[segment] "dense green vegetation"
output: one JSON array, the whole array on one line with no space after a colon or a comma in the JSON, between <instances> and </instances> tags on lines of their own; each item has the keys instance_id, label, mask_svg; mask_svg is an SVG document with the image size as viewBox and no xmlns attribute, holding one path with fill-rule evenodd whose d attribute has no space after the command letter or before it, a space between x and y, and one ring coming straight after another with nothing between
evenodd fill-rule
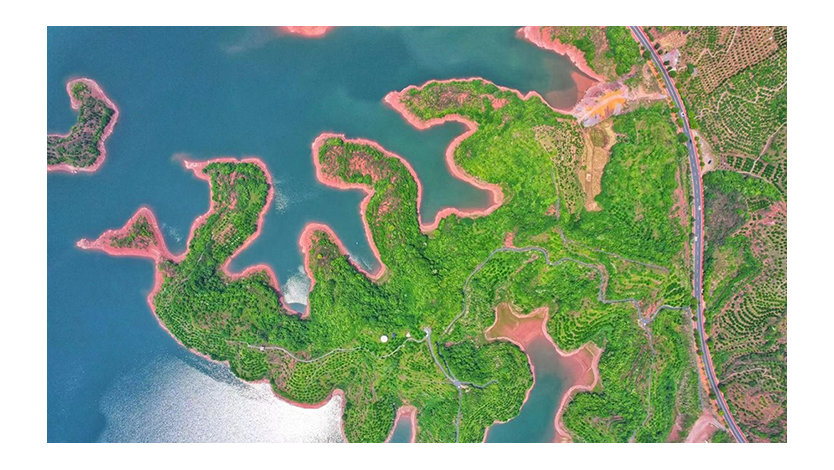
<instances>
[{"instance_id":1,"label":"dense green vegetation","mask_svg":"<svg viewBox=\"0 0 834 470\"><path fill-rule=\"evenodd\" d=\"M631 71L634 66L644 61L638 44L631 35L628 27L622 26L609 26L604 29L608 41L610 52L616 63L616 71L617 75L623 75Z\"/></svg>"},{"instance_id":2,"label":"dense green vegetation","mask_svg":"<svg viewBox=\"0 0 834 470\"><path fill-rule=\"evenodd\" d=\"M559 27L556 36L561 43L572 45L582 52L586 61L591 68L599 73L598 66L596 59L597 47L594 42L593 37L594 30L590 27Z\"/></svg>"},{"instance_id":3,"label":"dense green vegetation","mask_svg":"<svg viewBox=\"0 0 834 470\"><path fill-rule=\"evenodd\" d=\"M315 285L309 297L311 316L304 318L286 310L265 272L231 280L220 268L254 231L269 188L261 168L251 163L212 163L203 170L209 177L216 210L195 233L184 260L159 263L164 282L154 300L159 318L182 343L218 360L228 360L234 372L246 380L268 378L279 395L304 403L322 402L335 388L345 391L345 432L350 441L382 441L390 430L397 407L407 402L418 409L419 441L481 441L488 425L515 417L533 380L526 356L512 343L487 341L483 332L493 323L496 305L507 301L525 313L545 305L552 313L546 329L563 350L572 350L592 341L604 349L600 364L601 384L591 393L579 394L567 409L564 423L578 441L665 441L677 416L690 423L698 412L694 359L689 348L688 314L680 310L657 310L649 305L689 305L688 278L678 265L688 234L671 212L681 152L666 106L648 107L616 118L615 128L623 137L614 147L600 197L602 212L587 213L577 171L583 144L582 129L573 118L556 113L537 97L525 100L486 81L430 82L401 96L405 106L423 120L457 114L478 123L478 130L455 150L455 162L475 178L501 186L505 202L488 216L474 218L446 217L432 233L422 234L417 217L417 183L403 163L374 147L334 137L325 140L316 156L326 177L369 186L374 192L365 214L386 271L379 281L372 281L356 268L327 232L317 231L312 235L309 258ZM514 233L517 252L502 248L507 233Z\"/></svg>"},{"instance_id":4,"label":"dense green vegetation","mask_svg":"<svg viewBox=\"0 0 834 470\"><path fill-rule=\"evenodd\" d=\"M679 254L683 242L689 234L689 230L673 223L669 218L675 201L673 194L676 184L675 172L681 171L687 148L677 140L674 124L669 118L668 107L659 104L620 116L615 119L614 131L621 135L612 151L602 179L603 192L595 199L604 211L585 213L581 219L573 220L566 224L566 232L572 238L586 240L594 246L632 258L668 266L674 257Z\"/></svg>"},{"instance_id":5,"label":"dense green vegetation","mask_svg":"<svg viewBox=\"0 0 834 470\"><path fill-rule=\"evenodd\" d=\"M127 234L122 237L112 239L110 243L113 247L122 248L130 247L135 248L144 248L150 245L154 240L155 235L151 226L146 217L140 216L130 228Z\"/></svg>"},{"instance_id":6,"label":"dense green vegetation","mask_svg":"<svg viewBox=\"0 0 834 470\"><path fill-rule=\"evenodd\" d=\"M734 443L735 441L731 435L727 432L722 430L718 430L712 437L710 442L715 443Z\"/></svg>"},{"instance_id":7,"label":"dense green vegetation","mask_svg":"<svg viewBox=\"0 0 834 470\"><path fill-rule=\"evenodd\" d=\"M635 65L641 64L645 61L638 44L631 35L628 27L618 26L611 26L603 28L591 26L556 26L554 27L547 27L551 37L557 39L564 44L572 45L582 52L587 63L592 70L610 79L629 73Z\"/></svg>"},{"instance_id":8,"label":"dense green vegetation","mask_svg":"<svg viewBox=\"0 0 834 470\"><path fill-rule=\"evenodd\" d=\"M77 168L88 167L94 165L100 155L99 147L104 130L113 118L115 111L103 101L94 97L88 85L82 81L75 81L70 88L70 92L74 100L80 103L78 118L66 136L47 135L47 165L67 164Z\"/></svg>"}]
</instances>

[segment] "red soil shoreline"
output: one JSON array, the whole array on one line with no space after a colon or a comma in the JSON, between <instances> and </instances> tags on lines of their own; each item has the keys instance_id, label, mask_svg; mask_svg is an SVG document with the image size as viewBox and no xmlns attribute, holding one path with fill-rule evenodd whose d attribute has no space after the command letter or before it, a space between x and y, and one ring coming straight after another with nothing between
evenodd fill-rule
<instances>
[{"instance_id":1,"label":"red soil shoreline","mask_svg":"<svg viewBox=\"0 0 834 470\"><path fill-rule=\"evenodd\" d=\"M583 52L574 46L562 43L556 38L552 39L543 36L541 26L526 26L518 29L517 34L524 39L543 49L549 50L561 55L568 57L571 62L583 73L589 77L599 82L606 82L605 78L601 76L591 69L584 56Z\"/></svg>"},{"instance_id":2,"label":"red soil shoreline","mask_svg":"<svg viewBox=\"0 0 834 470\"><path fill-rule=\"evenodd\" d=\"M210 203L208 211L196 219L192 224L184 253L175 256L168 249L154 213L146 206L141 207L122 228L107 230L95 240L80 239L75 246L85 250L99 250L113 256L125 256L150 258L156 263L168 258L178 263L185 258L189 246L197 229L215 212L211 184L210 187ZM227 260L222 267L223 272L233 280L246 276L255 271L262 270L270 277L271 283L277 292L281 292L279 284L272 268L265 264L252 265L239 273L231 273L228 268L231 260L251 244L260 234L263 224L263 219L270 206L274 191L271 175L263 162L257 158L252 157L239 160L232 158L217 158L202 162L183 161L184 166L193 171L198 178L209 181L209 177L199 171L212 162L246 162L256 164L264 171L269 187L267 198L258 218L257 229ZM109 244L113 237L123 236L140 216L146 217L158 244L152 249L118 248ZM154 285L146 300L158 324L167 333L181 346L191 352L209 361L229 366L229 362L216 360L207 355L185 345L169 330L157 315L153 300L162 285L162 274L158 269L154 269ZM280 395L273 390L273 394L279 399L294 406L311 409L318 409L325 405L336 395L341 396L342 416L346 402L343 390L336 388L322 402L312 404L293 401ZM341 435L347 441L344 429L344 420L341 419ZM268 379L260 379L250 383L269 383ZM299 314L284 303L286 310ZM302 249L305 253L305 267L308 263L306 254L309 250ZM280 299L284 304L283 294Z\"/></svg>"},{"instance_id":3,"label":"red soil shoreline","mask_svg":"<svg viewBox=\"0 0 834 470\"><path fill-rule=\"evenodd\" d=\"M319 38L324 36L334 28L333 26L279 26L278 29L288 34L308 38Z\"/></svg>"},{"instance_id":4,"label":"red soil shoreline","mask_svg":"<svg viewBox=\"0 0 834 470\"><path fill-rule=\"evenodd\" d=\"M599 362L603 350L590 341L578 349L568 354L570 356L577 354L582 354L586 356L590 356L590 364L589 368L593 376L591 383L576 383L567 390L563 396L554 419L554 423L556 430L556 435L553 441L558 443L573 442L570 434L563 426L561 420L562 416L567 405L576 393L583 391L590 392L596 387L600 380L599 371Z\"/></svg>"},{"instance_id":5,"label":"red soil shoreline","mask_svg":"<svg viewBox=\"0 0 834 470\"><path fill-rule=\"evenodd\" d=\"M503 332L491 337L488 333L500 323L498 307L495 308L496 315L495 322L484 332L489 341L509 341L516 345L527 354L529 346L534 340L542 337L546 338L562 361L562 365L568 370L573 384L569 389L564 392L554 418L555 437L554 442L570 442L570 435L561 424L561 417L566 406L575 393L582 391L591 391L599 381L598 365L602 350L593 343L589 342L571 352L562 351L555 343L546 329L549 313L549 307L540 307L525 315L518 315L510 309L510 313L518 323L508 332ZM528 354L528 360L533 376L533 383L527 391L521 407L526 403L536 383L535 367ZM593 377L592 383L588 384L587 376L590 371ZM491 425L485 432L483 443L487 440ZM590 361L590 370L584 365L585 361ZM493 425L508 422L506 421L495 421ZM534 319L541 320L535 323Z\"/></svg>"},{"instance_id":6,"label":"red soil shoreline","mask_svg":"<svg viewBox=\"0 0 834 470\"><path fill-rule=\"evenodd\" d=\"M60 171L73 173L84 172L95 172L104 162L106 158L106 151L105 142L111 134L119 116L119 112L118 108L103 91L99 84L90 78L83 77L81 78L69 80L66 85L66 89L67 93L70 97L70 103L73 110L79 110L81 103L75 99L72 93L72 86L77 82L81 82L85 84L90 88L91 96L104 102L109 107L114 110L113 116L103 131L98 145L100 155L92 165L85 167L78 167L65 163L53 165L47 165L47 171ZM48 134L48 136L53 136L64 138L69 135L69 131L64 134Z\"/></svg>"},{"instance_id":7,"label":"red soil shoreline","mask_svg":"<svg viewBox=\"0 0 834 470\"><path fill-rule=\"evenodd\" d=\"M476 76L467 78L455 78L440 80L429 80L418 86L411 85L398 92L394 91L390 92L384 97L383 101L403 116L407 122L420 130L424 130L434 126L440 124L450 121L454 121L463 124L468 128L472 126L477 129L477 123L469 119L458 114L452 114L439 118L433 118L425 121L415 115L402 104L399 98L408 92L413 89L421 90L427 85L434 83L466 82L479 81L492 85L499 89L500 91L511 92L517 95L521 100L526 101L534 97L539 98L544 104L557 113L567 115L572 115L572 110L562 109L552 106L541 94L534 90L528 91L525 95L519 90L499 85L483 77ZM493 103L493 107L500 108L500 105Z\"/></svg>"},{"instance_id":8,"label":"red soil shoreline","mask_svg":"<svg viewBox=\"0 0 834 470\"><path fill-rule=\"evenodd\" d=\"M411 165L404 158L385 149L377 143L366 139L348 139L339 134L323 133L314 140L312 147L312 155L317 177L321 183L339 189L361 189L367 193L360 206L360 213L368 242L380 266L372 274L354 263L355 268L373 280L378 280L386 270L375 244L365 214L366 207L374 193L372 188L358 184L351 184L329 178L323 174L318 157L318 151L325 138L338 137L350 142L372 146L387 156L399 159L413 176L418 187L418 217L421 231L428 233L436 229L443 218L451 214L461 217L475 217L488 215L503 203L504 196L500 186L475 179L454 163L454 152L458 145L477 130L477 124L459 115L452 115L426 121L422 121L405 108L398 97L413 86L398 92L390 92L384 99L385 103L401 114L405 120L418 129L423 130L448 121L455 121L464 124L468 130L456 138L446 149L446 164L453 176L474 186L490 192L492 203L484 209L461 209L449 207L440 210L430 224L423 223L419 208L422 197L422 183ZM192 224L184 253L176 256L168 250L154 214L148 207L141 207L121 229L106 231L95 240L80 239L76 244L79 248L100 250L110 255L144 257L159 262L165 257L175 261L183 260L195 232L216 210L213 200L213 191L210 184L210 203L208 211L196 219ZM272 268L264 263L248 267L239 273L229 272L229 266L234 257L251 245L261 233L264 217L274 196L274 188L271 174L262 160L251 157L239 160L232 158L217 158L202 162L183 161L185 167L193 171L198 178L209 181L209 177L200 171L209 164L215 162L246 162L256 164L264 171L269 187L267 198L258 218L257 229L226 261L220 269L232 280L246 276L256 271L262 271L269 276L271 283L276 292L281 293L280 285ZM108 244L113 237L124 234L141 214L147 216L158 245L152 250L114 248ZM310 267L310 252L313 232L325 231L338 246L341 253L349 257L349 252L330 226L312 221L305 226L299 239L299 246L304 256L304 268L310 280L310 293L316 283ZM217 361L202 353L186 346L168 330L156 314L153 299L161 287L163 274L155 268L154 287L147 297L147 301L159 325L182 346L201 357L211 361L228 365L228 361ZM278 398L293 405L308 408L318 408L326 404L336 393L342 397L343 414L345 405L344 392L335 388L325 401L313 405L294 402L274 393ZM498 86L500 90L512 91L525 100L535 95L556 112L566 113L552 107L534 90L523 96L520 91ZM303 313L288 306L281 294L281 303L287 311L303 318L310 317L309 303ZM413 435L416 436L416 415L412 421ZM482 78L472 78L463 80L481 80L492 83ZM344 437L344 423L342 419L342 433Z\"/></svg>"},{"instance_id":9,"label":"red soil shoreline","mask_svg":"<svg viewBox=\"0 0 834 470\"><path fill-rule=\"evenodd\" d=\"M338 138L350 143L369 146L381 152L387 157L399 160L407 169L415 181L417 188L417 207L419 227L423 233L429 233L437 228L441 220L452 213L460 217L476 217L488 215L502 204L504 199L503 192L498 185L482 182L467 174L454 163L454 151L461 142L475 132L476 126L470 122L465 122L469 130L459 136L446 148L446 163L453 176L472 185L490 192L492 202L488 207L481 209L463 209L448 207L440 209L431 223L424 223L420 207L423 194L422 183L412 165L403 157L386 149L376 142L361 138L347 138L344 134L322 133L313 141L312 152L317 179L322 183L333 188L345 190L357 189L363 191L366 195L361 202L359 210L368 243L380 268L371 273L355 264L356 268L372 280L379 280L387 270L376 245L366 215L367 206L375 193L374 188L358 183L348 183L325 175L317 156L324 141L330 138ZM309 238L308 229L312 224L318 229L327 231L339 245L343 252L348 253L345 247L330 228L323 224L313 223L306 226L304 232ZM316 281L310 275L312 283Z\"/></svg>"},{"instance_id":10,"label":"red soil shoreline","mask_svg":"<svg viewBox=\"0 0 834 470\"><path fill-rule=\"evenodd\" d=\"M437 228L441 220L449 215L454 214L460 217L475 217L488 215L503 204L504 196L500 186L496 184L484 182L470 175L457 165L454 158L455 151L462 142L476 132L478 128L477 123L459 114L452 114L439 118L423 120L411 112L402 102L401 97L413 89L420 89L433 82L442 83L479 80L493 85L502 91L509 91L514 93L521 99L525 101L533 97L538 97L543 103L554 111L561 114L570 114L570 111L554 108L537 91L531 91L524 95L518 90L500 86L482 77L474 77L463 79L430 80L419 86L412 85L400 91L389 92L383 99L384 103L396 111L411 125L420 131L449 122L457 122L464 125L467 129L464 133L455 138L446 149L445 154L446 166L453 177L491 193L491 202L488 207L481 209L463 209L448 207L441 209L430 224L425 224L420 216L420 225L423 232L427 233ZM414 176L418 186L418 213L422 194L422 184L410 165L401 157L387 152L403 161L407 166Z\"/></svg>"},{"instance_id":11,"label":"red soil shoreline","mask_svg":"<svg viewBox=\"0 0 834 470\"><path fill-rule=\"evenodd\" d=\"M142 206L121 229L109 229L92 241L85 239L79 240L76 245L82 249L96 249L115 256L128 256L150 258L156 263L164 259L170 259L176 262L183 260L196 231L216 210L210 183L209 210L192 223L184 252L178 255L173 254L167 247L155 215L148 207ZM233 280L261 270L268 275L275 290L281 293L280 285L272 268L265 264L253 265L238 273L231 272L228 267L234 258L253 243L261 233L264 217L274 196L274 188L271 175L263 161L257 158L246 158L239 160L232 158L217 158L202 162L183 161L184 166L195 173L196 177L209 181L209 177L200 171L212 162L246 162L258 165L265 174L269 188L267 198L258 218L257 229L226 261L220 269ZM318 157L318 149L325 139L331 137L345 137L337 134L323 133L314 141L311 153L319 182L340 189L363 189L367 194L359 208L368 241L381 267L371 274L354 263L356 268L373 280L378 280L384 273L385 269L373 240L368 223L364 215L367 204L373 194L373 190L363 185L354 185L331 179L323 174ZM157 243L149 249L117 248L109 245L112 238L124 235L140 216L145 216L151 226ZM313 233L320 231L326 232L337 245L342 255L349 256L349 252L341 240L329 226L312 221L305 226L299 239L299 246L304 256L304 267L310 281L309 293L316 283L310 268L310 251ZM156 268L153 288L146 299L158 324L183 347L207 360L228 365L228 361L217 361L206 355L186 346L170 332L157 315L153 299L161 287L163 274ZM418 186L418 218L422 185L415 171L405 159L383 148L377 143L363 139L345 139L346 141L373 146L388 156L400 159L411 173ZM496 184L491 194L497 198L488 209L469 211L447 208L440 212L457 214L461 216L473 216L489 214L503 202L503 194ZM342 396L344 409L344 392L336 388L325 401L313 405L294 402L276 394L281 400L297 406L319 408L328 402L334 393ZM309 303L304 312L299 312L289 306L281 295L281 303L287 311L305 318L310 317ZM431 224L419 223L423 232L434 230L445 215L439 213ZM470 134L464 134L463 138L456 139L446 152L452 156L454 147ZM470 181L465 173L455 167L460 179ZM416 430L416 416L411 426ZM477 186L484 187L483 183L478 182Z\"/></svg>"}]
</instances>

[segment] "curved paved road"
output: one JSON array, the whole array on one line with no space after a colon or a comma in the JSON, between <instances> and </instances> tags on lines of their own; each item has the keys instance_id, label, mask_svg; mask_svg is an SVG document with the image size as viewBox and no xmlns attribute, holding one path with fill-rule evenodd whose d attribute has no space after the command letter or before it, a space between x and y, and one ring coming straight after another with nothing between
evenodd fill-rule
<instances>
[{"instance_id":1,"label":"curved paved road","mask_svg":"<svg viewBox=\"0 0 834 470\"><path fill-rule=\"evenodd\" d=\"M707 346L704 329L703 272L702 262L703 254L703 190L700 172L700 163L694 146L687 115L680 96L660 58L642 28L637 26L630 26L632 33L645 49L650 51L652 59L660 72L671 97L678 109L683 125L683 131L688 138L687 146L688 150L691 170L694 205L694 253L693 274L694 290L697 300L697 319L696 323L702 355L707 377L719 407L722 411L734 438L739 442L747 442L743 434L731 414L729 408L723 395L717 386L718 382Z\"/></svg>"}]
</instances>

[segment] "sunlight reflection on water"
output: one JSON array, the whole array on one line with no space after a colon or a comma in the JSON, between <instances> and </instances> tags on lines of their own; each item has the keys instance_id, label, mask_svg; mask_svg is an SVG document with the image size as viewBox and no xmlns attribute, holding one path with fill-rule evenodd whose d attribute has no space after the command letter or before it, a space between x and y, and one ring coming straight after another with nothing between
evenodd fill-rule
<instances>
[{"instance_id":1,"label":"sunlight reflection on water","mask_svg":"<svg viewBox=\"0 0 834 470\"><path fill-rule=\"evenodd\" d=\"M264 383L251 384L237 380L226 366L206 362L190 364L178 359L172 360L165 359L122 377L104 394L100 409L107 419L107 426L101 436L101 441L180 442L341 442L341 398L337 395L319 409L307 409L294 406L275 397L269 385Z\"/></svg>"}]
</instances>

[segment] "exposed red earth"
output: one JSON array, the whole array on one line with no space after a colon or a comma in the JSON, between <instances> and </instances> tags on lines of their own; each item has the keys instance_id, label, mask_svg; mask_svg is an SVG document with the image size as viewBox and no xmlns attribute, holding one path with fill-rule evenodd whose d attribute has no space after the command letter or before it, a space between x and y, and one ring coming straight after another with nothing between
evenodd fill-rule
<instances>
[{"instance_id":1,"label":"exposed red earth","mask_svg":"<svg viewBox=\"0 0 834 470\"><path fill-rule=\"evenodd\" d=\"M179 262L185 258L187 251L177 255L173 254L167 247L155 216L149 208L141 207L121 229L113 229L105 231L96 240L81 239L76 244L79 248L89 250L99 250L114 256L128 256L149 258L158 263L166 259ZM239 160L232 158L218 158L203 162L195 162L183 160L184 167L193 171L198 178L209 181L209 177L200 171L212 162L243 162L256 164L264 171L269 187L266 203L259 214L258 227L253 235L248 238L227 260L222 267L223 272L232 279L244 277L260 269L270 276L272 286L279 290L277 278L269 265L261 264L252 266L239 273L231 273L228 268L233 258L251 244L259 235L262 228L262 222L273 196L273 189L271 176L263 162L256 158L246 158ZM115 247L110 244L114 239L125 236L136 221L142 216L146 218L154 235L154 242L143 249ZM186 244L188 247L196 231L216 210L211 185L210 187L210 203L208 211L196 219L192 224ZM154 298L162 284L162 273L155 268L154 286L147 299L152 310L155 314ZM167 330L157 316L157 320L163 328ZM206 356L191 350L204 357Z\"/></svg>"},{"instance_id":2,"label":"exposed red earth","mask_svg":"<svg viewBox=\"0 0 834 470\"><path fill-rule=\"evenodd\" d=\"M334 28L333 26L280 26L279 29L286 33L298 36L310 38L317 38L325 36L328 32Z\"/></svg>"},{"instance_id":3,"label":"exposed red earth","mask_svg":"<svg viewBox=\"0 0 834 470\"><path fill-rule=\"evenodd\" d=\"M590 341L578 349L568 354L566 359L572 359L573 377L578 377L573 381L573 385L564 393L554 420L556 431L554 442L561 443L572 442L572 438L570 434L564 427L561 421L562 416L567 405L576 393L583 391L591 391L596 387L599 382L599 362L603 350ZM564 354L560 350L559 354Z\"/></svg>"},{"instance_id":4,"label":"exposed red earth","mask_svg":"<svg viewBox=\"0 0 834 470\"><path fill-rule=\"evenodd\" d=\"M592 126L614 114L620 114L628 102L637 101L644 99L657 99L661 96L646 95L635 92L629 87L624 84L622 79L609 82L602 76L593 71L588 64L582 51L572 45L562 43L556 38L551 38L545 27L537 26L529 26L521 28L517 31L518 36L534 44L539 47L567 57L580 70L570 73L576 86L576 101L570 113L586 127ZM559 99L560 94L556 92L551 92L546 95L553 100Z\"/></svg>"},{"instance_id":5,"label":"exposed red earth","mask_svg":"<svg viewBox=\"0 0 834 470\"><path fill-rule=\"evenodd\" d=\"M600 83L579 71L574 70L570 72L571 79L575 86L574 90L567 89L561 90L553 90L546 92L544 96L552 106L568 106L564 103L568 103L573 106L583 98L589 89Z\"/></svg>"},{"instance_id":6,"label":"exposed red earth","mask_svg":"<svg viewBox=\"0 0 834 470\"><path fill-rule=\"evenodd\" d=\"M684 441L687 443L700 443L707 442L713 435L716 431L724 429L723 427L713 414L705 410L692 427L689 434Z\"/></svg>"},{"instance_id":7,"label":"exposed red earth","mask_svg":"<svg viewBox=\"0 0 834 470\"><path fill-rule=\"evenodd\" d=\"M500 186L478 180L463 171L454 161L454 152L461 142L474 133L477 125L467 120L468 131L453 140L446 150L446 161L447 167L453 176L474 186L489 192L491 197L491 203L485 208L478 208L464 209L449 207L441 209L430 223L425 223L420 210L423 193L423 185L416 172L408 161L396 154L387 150L376 142L360 138L348 139L342 134L325 133L320 135L313 144L313 152L315 156L324 140L334 137L343 139L347 142L370 146L378 150L388 157L398 159L407 169L415 180L418 192L417 198L418 218L422 233L428 233L436 229L442 219L451 214L461 217L478 217L488 215L503 203L504 196ZM369 226L365 218L365 209L373 194L373 190L365 185L357 184L349 184L338 179L330 178L323 174L318 160L314 158L317 177L323 184L339 189L361 189L367 193L360 207L360 212L368 238L375 256L381 265L379 253L372 239ZM424 129L432 125L427 125Z\"/></svg>"},{"instance_id":8,"label":"exposed red earth","mask_svg":"<svg viewBox=\"0 0 834 470\"><path fill-rule=\"evenodd\" d=\"M454 78L442 80L429 80L421 85L417 86L411 85L398 92L394 91L390 92L384 97L383 101L397 111L411 124L418 129L423 130L450 121L460 122L468 127L473 126L477 129L477 123L457 114L452 114L439 118L435 118L425 121L416 116L401 103L399 98L413 89L421 90L422 88L431 83L438 83L463 82L480 81L494 86L500 90L514 93L522 100L526 101L534 97L538 98L555 112L561 114L571 114L571 110L557 108L548 103L542 95L536 91L532 90L524 94L519 90L499 85L485 78L476 76L467 78ZM498 99L490 98L495 109L501 108L505 103Z\"/></svg>"},{"instance_id":9,"label":"exposed red earth","mask_svg":"<svg viewBox=\"0 0 834 470\"><path fill-rule=\"evenodd\" d=\"M83 77L77 79L69 80L66 85L66 90L70 98L71 109L78 111L82 103L74 98L72 91L72 86L77 82L81 82L88 86L91 92L91 96L106 103L107 106L114 110L113 116L103 131L99 141L99 155L94 164L86 167L76 167L66 163L54 165L47 165L47 171L60 171L73 173L82 172L96 172L106 159L106 151L105 142L112 133L114 127L118 120L119 114L118 108L103 91L99 84L90 78ZM69 136L69 131L64 134L50 134L50 136L56 136L62 138Z\"/></svg>"},{"instance_id":10,"label":"exposed red earth","mask_svg":"<svg viewBox=\"0 0 834 470\"><path fill-rule=\"evenodd\" d=\"M372 235L366 216L367 206L374 194L373 188L360 183L347 183L340 179L327 175L318 158L319 150L327 139L338 138L346 142L373 147L387 157L397 159L405 166L416 182L418 194L417 199L418 220L422 232L428 233L436 229L443 218L453 213L461 217L475 217L489 214L503 203L503 193L499 186L482 182L473 178L467 174L454 163L454 149L476 129L472 128L454 140L447 149L446 154L447 165L454 176L475 186L491 192L492 203L486 209L463 209L447 207L440 210L431 223L424 223L420 210L423 192L423 186L416 172L406 159L384 148L376 142L360 138L348 139L343 134L327 133L320 134L314 141L312 147L313 160L317 179L322 183L337 189L359 189L366 193L360 205L360 215L368 242L379 267L373 274L354 264L358 270L373 280L378 280L387 269L382 260ZM317 229L328 231L343 252L348 253L342 243L329 227L321 224L308 224L302 235L302 250L312 245L305 240ZM308 267L308 276L312 278ZM306 261L307 251L304 251ZM314 279L310 282L315 283Z\"/></svg>"},{"instance_id":11,"label":"exposed red earth","mask_svg":"<svg viewBox=\"0 0 834 470\"><path fill-rule=\"evenodd\" d=\"M487 215L493 211L502 204L504 197L502 190L498 185L481 181L468 174L456 164L454 157L455 149L466 139L475 133L478 127L477 123L459 114L450 114L443 117L423 120L412 113L401 101L401 96L406 94L412 89L421 89L428 84L434 82L439 83L480 80L486 83L494 84L488 80L479 77L464 79L451 79L440 81L431 80L419 86L410 86L400 91L389 92L384 98L384 102L403 116L408 123L420 130L425 130L449 122L457 122L465 126L467 130L452 141L446 150L445 155L446 164L449 171L453 176L478 188L491 193L491 203L486 209L473 209L443 208L436 215L432 223L426 225L420 217L420 225L423 232L429 232L435 229L443 218L454 213L461 217L473 217ZM520 99L526 100L536 96L557 113L567 114L571 112L554 108L538 93L532 90L525 95L517 90L495 85L499 89L503 91L510 91L518 95ZM411 166L400 157L383 150L387 154L401 159L414 176L418 186L418 212L422 195L422 186ZM492 104L496 109L502 107L505 103L500 100L493 100ZM375 142L377 148L381 149Z\"/></svg>"},{"instance_id":12,"label":"exposed red earth","mask_svg":"<svg viewBox=\"0 0 834 470\"><path fill-rule=\"evenodd\" d=\"M565 391L560 400L560 405L554 417L555 437L553 442L571 442L570 434L562 427L561 418L566 406L577 391L591 391L599 381L598 365L602 350L590 341L573 352L564 352L555 343L547 332L546 327L549 316L549 307L541 307L525 315L519 315L512 310L511 306L505 303L497 306L495 310L495 321L485 332L485 337L491 341L509 341L516 345L526 353L531 343L536 339L545 337L561 359L562 366L568 373L570 387ZM533 374L533 384L527 391L522 406L527 402L536 380L535 367L528 356L528 360ZM484 436L485 443L489 433L489 427Z\"/></svg>"},{"instance_id":13,"label":"exposed red earth","mask_svg":"<svg viewBox=\"0 0 834 470\"><path fill-rule=\"evenodd\" d=\"M709 399L709 409L704 409L703 413L691 430L685 442L698 442L690 440L695 432L697 424L701 423L702 428L705 417L709 416L714 420L714 416L719 411L716 400ZM699 353L697 362L699 375L699 380L703 389L709 391L711 386L708 377L703 358ZM675 93L680 100L680 96L676 89L669 90L662 78L655 68L655 64L650 62L652 72L656 77L660 87L669 97L668 101L672 107L674 103L670 94ZM682 199L683 191L679 186L675 193L678 203L678 211L677 216L681 216L680 211L684 209L686 202ZM698 182L700 187L703 188L703 180L702 176L704 172L700 167L701 158L695 160L697 168L691 169L698 172ZM700 208L696 206L692 206L691 213L692 217L697 221L696 211L703 210L703 202ZM636 41L640 42L634 31L630 31ZM693 145L693 150L697 157L698 151L698 147ZM697 329L698 325L696 321L692 320L692 326ZM703 248L701 248L701 257L703 254ZM697 297L697 293L692 293ZM719 389L718 393L723 393Z\"/></svg>"},{"instance_id":14,"label":"exposed red earth","mask_svg":"<svg viewBox=\"0 0 834 470\"><path fill-rule=\"evenodd\" d=\"M682 185L682 183L675 188L674 194L676 202L672 209L674 217L678 218L682 227L684 228L688 228L688 220L687 213L688 201ZM676 181L680 181L680 168L676 172Z\"/></svg>"},{"instance_id":15,"label":"exposed red earth","mask_svg":"<svg viewBox=\"0 0 834 470\"><path fill-rule=\"evenodd\" d=\"M541 26L526 26L519 29L517 33L519 36L541 48L552 51L558 54L568 57L573 64L581 71L589 77L599 82L604 82L605 79L592 70L585 59L583 52L574 46L560 42L557 38L551 38L544 35Z\"/></svg>"}]
</instances>

